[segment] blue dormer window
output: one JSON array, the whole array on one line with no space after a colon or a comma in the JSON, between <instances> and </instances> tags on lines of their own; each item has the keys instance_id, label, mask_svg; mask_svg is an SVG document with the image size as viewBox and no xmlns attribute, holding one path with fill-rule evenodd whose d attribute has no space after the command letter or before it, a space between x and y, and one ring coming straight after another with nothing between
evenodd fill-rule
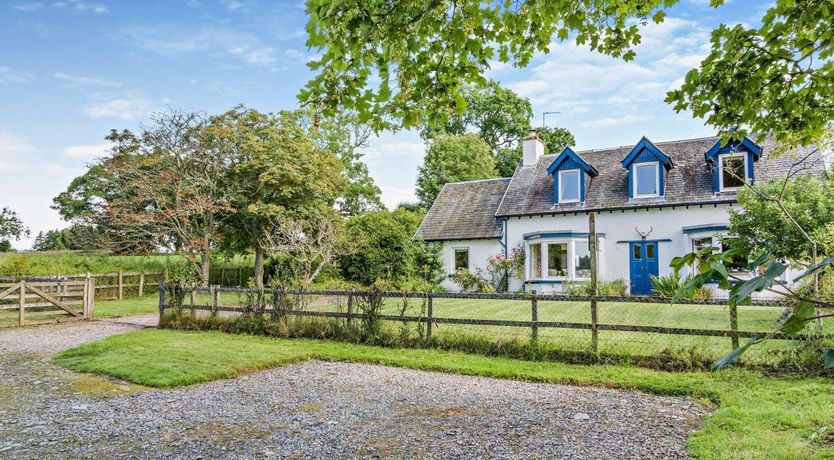
<instances>
[{"instance_id":1,"label":"blue dormer window","mask_svg":"<svg viewBox=\"0 0 834 460\"><path fill-rule=\"evenodd\" d=\"M573 170L564 170L558 172L558 182L559 186L558 203L579 202L581 199L580 187L581 183L579 169L575 169Z\"/></svg>"},{"instance_id":2,"label":"blue dormer window","mask_svg":"<svg viewBox=\"0 0 834 460\"><path fill-rule=\"evenodd\" d=\"M635 179L633 182L634 189L632 195L637 198L655 197L659 196L659 166L657 162L648 162L644 163L637 163L632 166L633 170L633 175Z\"/></svg>"},{"instance_id":3,"label":"blue dormer window","mask_svg":"<svg viewBox=\"0 0 834 460\"><path fill-rule=\"evenodd\" d=\"M598 174L597 170L569 147L568 146L551 164L547 170L548 174L553 176L553 200L555 204L578 203L583 203L585 200L586 182L586 176L594 177Z\"/></svg>"},{"instance_id":4,"label":"blue dormer window","mask_svg":"<svg viewBox=\"0 0 834 460\"><path fill-rule=\"evenodd\" d=\"M754 162L758 160L762 152L762 148L745 137L742 141L731 141L722 147L720 139L705 153L705 160L712 165L714 188L714 193L732 192L745 185L745 183L754 181Z\"/></svg>"},{"instance_id":5,"label":"blue dormer window","mask_svg":"<svg viewBox=\"0 0 834 460\"><path fill-rule=\"evenodd\" d=\"M628 172L628 195L629 199L664 197L665 172L674 167L671 158L662 151L644 136L622 161L623 166Z\"/></svg>"}]
</instances>

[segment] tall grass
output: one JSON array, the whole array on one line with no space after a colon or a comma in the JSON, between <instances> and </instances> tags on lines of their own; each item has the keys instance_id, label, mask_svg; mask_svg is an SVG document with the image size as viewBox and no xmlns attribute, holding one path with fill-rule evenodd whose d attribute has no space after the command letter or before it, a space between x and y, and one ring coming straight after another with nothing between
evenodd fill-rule
<instances>
[{"instance_id":1,"label":"tall grass","mask_svg":"<svg viewBox=\"0 0 834 460\"><path fill-rule=\"evenodd\" d=\"M91 273L111 273L121 271L130 271L161 272L167 265L185 262L184 256L172 254L135 255L123 256L100 251L50 251L46 252L26 252L4 253L0 254L0 276L12 277L25 276L41 276L61 274L68 275ZM212 262L218 266L251 266L250 256L240 256L228 257L216 256Z\"/></svg>"}]
</instances>

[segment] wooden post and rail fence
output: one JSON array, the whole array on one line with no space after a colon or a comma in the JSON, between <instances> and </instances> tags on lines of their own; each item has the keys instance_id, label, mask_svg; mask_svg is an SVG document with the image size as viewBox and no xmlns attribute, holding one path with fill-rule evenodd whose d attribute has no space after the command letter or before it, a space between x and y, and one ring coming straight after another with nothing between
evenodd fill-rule
<instances>
[{"instance_id":1,"label":"wooden post and rail fence","mask_svg":"<svg viewBox=\"0 0 834 460\"><path fill-rule=\"evenodd\" d=\"M383 321L424 324L425 338L430 341L438 325L487 326L510 329L527 328L531 342L543 340L542 330L569 329L590 331L590 350L598 352L600 333L613 332L637 333L644 336L671 335L728 338L728 348L736 349L740 339L768 335L771 331L739 328L738 309L765 307L772 310L774 319L790 303L783 300L753 300L736 308L726 309L726 299L681 299L671 306L669 298L649 296L622 296L519 293L475 293L327 290L271 290L232 288L216 286L204 287L176 286L181 298L182 311L233 314L253 313L283 317L293 316L300 317L341 319L351 326L357 321L366 321L368 317L356 304L374 294L397 303L405 299L424 302L424 315L397 314L375 314L374 318ZM599 311L639 311L638 305L655 304L662 309L690 306L702 307L712 319L723 310L727 316L728 328L713 328L683 324L672 326L658 325L654 318L646 317L644 322L637 316L618 322L600 322ZM489 301L528 302L529 319L509 320L505 319L437 316L437 301L443 299L465 299ZM575 311L577 301L588 305L587 320L555 321L541 319L542 304L547 302L546 311L550 316L565 311ZM161 283L158 288L160 316L175 307L170 294L175 286ZM306 298L313 307L282 309L278 301L279 295ZM775 340L806 340L819 339L818 335L804 334L788 337L781 334L770 335ZM249 310L241 304L221 304L221 297L225 294L226 303L235 293L238 299L248 298ZM336 302L321 302L333 298L343 299ZM322 310L322 306L335 306L335 309ZM477 311L477 303L473 302L473 311ZM259 305L254 311L251 304Z\"/></svg>"},{"instance_id":2,"label":"wooden post and rail fence","mask_svg":"<svg viewBox=\"0 0 834 460\"><path fill-rule=\"evenodd\" d=\"M33 325L80 320L89 320L93 318L95 284L96 280L92 277L86 277L80 280L30 281L24 280L8 283L0 283L0 328L5 327Z\"/></svg>"}]
</instances>

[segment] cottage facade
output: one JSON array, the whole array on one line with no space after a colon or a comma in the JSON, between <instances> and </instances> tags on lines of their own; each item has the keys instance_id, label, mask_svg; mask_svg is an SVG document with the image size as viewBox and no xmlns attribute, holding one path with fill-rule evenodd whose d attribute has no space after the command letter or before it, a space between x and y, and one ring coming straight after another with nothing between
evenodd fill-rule
<instances>
[{"instance_id":1,"label":"cottage facade","mask_svg":"<svg viewBox=\"0 0 834 460\"><path fill-rule=\"evenodd\" d=\"M554 154L545 154L544 145L533 130L524 141L522 159L512 177L445 184L415 236L441 244L444 268L449 276L460 269L485 271L490 258L507 255L520 248L525 252L524 276L510 278L510 289L543 292L558 292L566 282L588 280L590 276L590 256L588 238L589 211L595 211L601 280L626 280L633 295L652 293L651 275L665 275L671 272L669 264L673 258L707 246L721 246L729 221L728 209L736 205L737 190L747 181L758 182L784 177L796 155L768 156L774 147L769 139L758 145L748 139L722 146L719 139L714 137L655 143L644 137L634 146L578 152L570 148ZM824 167L821 158L815 155L806 160L805 173L820 174ZM447 276L443 287L453 291L461 289Z\"/></svg>"}]
</instances>

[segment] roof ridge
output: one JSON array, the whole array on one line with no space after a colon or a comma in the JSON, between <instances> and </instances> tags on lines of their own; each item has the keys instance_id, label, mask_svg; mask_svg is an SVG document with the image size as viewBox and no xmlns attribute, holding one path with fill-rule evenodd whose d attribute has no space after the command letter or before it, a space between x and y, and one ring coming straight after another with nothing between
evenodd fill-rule
<instances>
[{"instance_id":1,"label":"roof ridge","mask_svg":"<svg viewBox=\"0 0 834 460\"><path fill-rule=\"evenodd\" d=\"M513 178L511 177L498 177L500 178L496 178L480 179L463 181L449 182L444 184L444 186L451 185L471 183L480 182L492 181L503 180L510 180Z\"/></svg>"},{"instance_id":2,"label":"roof ridge","mask_svg":"<svg viewBox=\"0 0 834 460\"><path fill-rule=\"evenodd\" d=\"M717 136L706 136L700 137L656 142L652 141L645 136L644 137L656 146L663 145L669 145L682 143L717 139ZM605 151L609 151L621 149L632 148L640 142L634 144L624 145L612 147L608 147L582 150L578 151L574 152L578 154L587 153L595 153ZM555 155L554 153L549 155Z\"/></svg>"}]
</instances>

